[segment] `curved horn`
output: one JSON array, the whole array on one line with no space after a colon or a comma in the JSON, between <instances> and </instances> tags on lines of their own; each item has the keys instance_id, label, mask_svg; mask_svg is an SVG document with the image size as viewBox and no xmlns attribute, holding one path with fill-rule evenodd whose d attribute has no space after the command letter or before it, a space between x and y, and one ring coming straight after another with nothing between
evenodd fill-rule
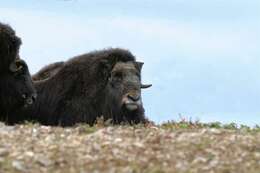
<instances>
[{"instance_id":1,"label":"curved horn","mask_svg":"<svg viewBox=\"0 0 260 173\"><path fill-rule=\"evenodd\" d=\"M145 89L151 87L153 85L151 84L141 84L141 89Z\"/></svg>"}]
</instances>

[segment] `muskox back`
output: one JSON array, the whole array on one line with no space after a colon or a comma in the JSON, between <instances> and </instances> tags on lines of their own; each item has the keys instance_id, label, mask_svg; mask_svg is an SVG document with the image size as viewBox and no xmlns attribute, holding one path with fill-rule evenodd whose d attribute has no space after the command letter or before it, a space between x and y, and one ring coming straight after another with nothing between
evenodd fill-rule
<instances>
[{"instance_id":1,"label":"muskox back","mask_svg":"<svg viewBox=\"0 0 260 173\"><path fill-rule=\"evenodd\" d=\"M64 63L65 62L56 62L51 64L50 64L44 67L36 73L33 75L32 76L33 81L36 81L45 80L51 77L52 76L53 76L63 67Z\"/></svg>"},{"instance_id":2,"label":"muskox back","mask_svg":"<svg viewBox=\"0 0 260 173\"><path fill-rule=\"evenodd\" d=\"M70 126L79 123L87 123L91 125L95 122L97 118L102 116L106 119L111 119L113 123L141 123L146 122L141 97L141 89L143 85L141 83L141 73L142 63L136 62L135 58L129 51L121 49L109 49L107 50L97 51L75 57L64 63L61 69L59 69L57 73L47 80L43 80L34 82L36 88L38 93L38 97L35 103L25 110L19 112L20 121L28 120L37 121L42 124L49 125L55 125ZM14 123L18 122L10 122Z\"/></svg>"},{"instance_id":3,"label":"muskox back","mask_svg":"<svg viewBox=\"0 0 260 173\"><path fill-rule=\"evenodd\" d=\"M0 69L0 120L6 121L11 113L11 112L24 106L32 104L36 96L36 92L33 85L27 65L23 60L19 59L19 48L21 44L21 39L15 35L15 32L10 26L0 23L0 62L1 60Z\"/></svg>"}]
</instances>

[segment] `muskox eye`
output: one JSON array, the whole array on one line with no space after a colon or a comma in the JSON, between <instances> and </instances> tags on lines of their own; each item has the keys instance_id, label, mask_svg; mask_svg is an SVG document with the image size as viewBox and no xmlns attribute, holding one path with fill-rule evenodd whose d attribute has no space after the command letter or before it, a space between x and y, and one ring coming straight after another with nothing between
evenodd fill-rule
<instances>
[{"instance_id":1,"label":"muskox eye","mask_svg":"<svg viewBox=\"0 0 260 173\"><path fill-rule=\"evenodd\" d=\"M122 72L115 72L113 75L114 78L118 79L122 79L123 75Z\"/></svg>"}]
</instances>

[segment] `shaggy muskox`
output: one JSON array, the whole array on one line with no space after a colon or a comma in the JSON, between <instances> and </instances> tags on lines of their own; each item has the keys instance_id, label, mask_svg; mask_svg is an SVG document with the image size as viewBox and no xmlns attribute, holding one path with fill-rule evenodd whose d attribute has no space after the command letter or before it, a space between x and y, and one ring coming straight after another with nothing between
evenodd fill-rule
<instances>
[{"instance_id":1,"label":"shaggy muskox","mask_svg":"<svg viewBox=\"0 0 260 173\"><path fill-rule=\"evenodd\" d=\"M141 85L141 71L143 63L137 62L134 57L129 51L121 49L109 49L107 50L97 51L75 57L64 63L57 73L45 80L36 81L35 84L38 94L38 98L34 104L26 109L18 112L14 122L8 123L15 123L26 120L38 122L45 125L52 125L71 126L77 123L87 123L91 125L95 122L97 118L102 116L106 120L110 119L113 124L126 123L143 123L147 121L144 115L144 110L141 95L141 88L147 88L152 85Z\"/></svg>"},{"instance_id":2,"label":"shaggy muskox","mask_svg":"<svg viewBox=\"0 0 260 173\"><path fill-rule=\"evenodd\" d=\"M18 109L24 106L32 104L36 96L36 91L34 88L27 65L23 60L19 59L19 48L21 44L21 39L15 35L15 31L9 26L0 22L0 120L5 121L8 117L12 110Z\"/></svg>"}]
</instances>

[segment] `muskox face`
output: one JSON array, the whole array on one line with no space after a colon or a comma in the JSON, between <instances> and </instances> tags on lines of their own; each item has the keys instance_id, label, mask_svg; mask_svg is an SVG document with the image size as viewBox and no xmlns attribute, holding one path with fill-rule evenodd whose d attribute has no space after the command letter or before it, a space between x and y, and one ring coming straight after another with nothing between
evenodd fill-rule
<instances>
[{"instance_id":1,"label":"muskox face","mask_svg":"<svg viewBox=\"0 0 260 173\"><path fill-rule=\"evenodd\" d=\"M111 103L118 107L116 111L120 114L122 115L119 116L129 116L123 118L126 119L130 121L135 121L136 119L135 114L138 114L138 112L143 114L143 107L141 95L141 89L150 87L152 85L142 85L141 82L141 71L143 63L137 62L119 62L114 65L111 72L108 82L109 91L111 98L112 96Z\"/></svg>"},{"instance_id":2,"label":"muskox face","mask_svg":"<svg viewBox=\"0 0 260 173\"><path fill-rule=\"evenodd\" d=\"M36 90L34 89L30 74L28 68L26 64L23 60L20 59L10 64L8 72L1 75L1 89L4 94L2 93L5 97L1 98L7 108L11 105L16 108L18 108L24 106L31 105L34 101L36 98Z\"/></svg>"}]
</instances>

